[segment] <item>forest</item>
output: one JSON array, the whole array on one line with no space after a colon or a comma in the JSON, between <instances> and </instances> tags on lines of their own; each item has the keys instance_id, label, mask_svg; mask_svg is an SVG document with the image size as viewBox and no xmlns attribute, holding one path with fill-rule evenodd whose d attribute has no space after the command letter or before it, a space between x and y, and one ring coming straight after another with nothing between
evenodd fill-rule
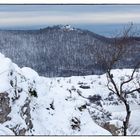
<instances>
[{"instance_id":1,"label":"forest","mask_svg":"<svg viewBox=\"0 0 140 140\"><path fill-rule=\"evenodd\" d=\"M121 38L117 37L108 38L89 31L87 30L83 30L75 28L68 28L68 26L64 26L56 25L57 26L47 27L42 29L36 30L0 30L0 52L6 56L10 58L17 64L21 67L27 66L32 68L38 72L42 76L54 77L58 77L63 76L63 77L74 76L79 76L97 74L99 75L105 73L104 62L99 60L96 54L98 50L102 54L107 54L106 58L109 58L111 54L115 51L113 45L114 47L117 41L118 43ZM139 50L140 52L140 37L132 37L128 38L128 50L133 48L133 51L128 51L117 63L114 67L117 68L132 68L140 57Z\"/></svg>"}]
</instances>

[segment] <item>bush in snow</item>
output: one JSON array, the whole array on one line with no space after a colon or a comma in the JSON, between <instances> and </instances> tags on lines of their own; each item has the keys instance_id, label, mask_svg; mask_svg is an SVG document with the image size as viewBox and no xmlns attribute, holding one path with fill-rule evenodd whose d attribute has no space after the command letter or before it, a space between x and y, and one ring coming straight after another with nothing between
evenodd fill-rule
<instances>
[{"instance_id":1,"label":"bush in snow","mask_svg":"<svg viewBox=\"0 0 140 140\"><path fill-rule=\"evenodd\" d=\"M91 103L102 100L102 97L101 96L96 94L97 95L90 96L88 97Z\"/></svg>"},{"instance_id":2,"label":"bush in snow","mask_svg":"<svg viewBox=\"0 0 140 140\"><path fill-rule=\"evenodd\" d=\"M38 97L36 90L32 89L31 87L29 90L30 95L36 97Z\"/></svg>"},{"instance_id":3,"label":"bush in snow","mask_svg":"<svg viewBox=\"0 0 140 140\"><path fill-rule=\"evenodd\" d=\"M34 79L32 83L29 83L28 91L31 96L38 97L36 89L36 81L35 83Z\"/></svg>"},{"instance_id":4,"label":"bush in snow","mask_svg":"<svg viewBox=\"0 0 140 140\"><path fill-rule=\"evenodd\" d=\"M107 111L101 107L95 105L92 105L88 106L88 109L91 116L94 121L99 125L103 127L103 125L107 122L111 120L111 113Z\"/></svg>"},{"instance_id":5,"label":"bush in snow","mask_svg":"<svg viewBox=\"0 0 140 140\"><path fill-rule=\"evenodd\" d=\"M80 123L81 123L79 119L77 117L73 117L71 120L71 127L73 130L77 130L80 131Z\"/></svg>"},{"instance_id":6,"label":"bush in snow","mask_svg":"<svg viewBox=\"0 0 140 140\"><path fill-rule=\"evenodd\" d=\"M88 98L90 103L94 103L98 106L102 106L101 102L102 98L100 95L94 94L96 95L91 96L91 94Z\"/></svg>"}]
</instances>

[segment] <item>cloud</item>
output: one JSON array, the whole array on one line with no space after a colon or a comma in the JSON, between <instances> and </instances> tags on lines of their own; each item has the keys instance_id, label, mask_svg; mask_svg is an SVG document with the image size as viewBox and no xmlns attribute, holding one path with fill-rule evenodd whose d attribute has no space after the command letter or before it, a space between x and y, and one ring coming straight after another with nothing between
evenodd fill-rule
<instances>
[{"instance_id":1,"label":"cloud","mask_svg":"<svg viewBox=\"0 0 140 140\"><path fill-rule=\"evenodd\" d=\"M123 12L82 12L78 13L72 12L67 12L51 11L53 12L47 11L27 11L23 12L0 12L0 25L1 27L18 26L36 25L47 24L100 24L125 23L132 22L136 23L140 23L140 13L138 12L133 12L131 13L127 12L121 13Z\"/></svg>"}]
</instances>

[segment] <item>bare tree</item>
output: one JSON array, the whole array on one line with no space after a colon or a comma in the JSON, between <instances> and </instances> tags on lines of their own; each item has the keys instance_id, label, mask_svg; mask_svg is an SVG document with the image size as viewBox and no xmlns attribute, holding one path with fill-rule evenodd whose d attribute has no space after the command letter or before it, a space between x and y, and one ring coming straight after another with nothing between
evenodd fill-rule
<instances>
[{"instance_id":1,"label":"bare tree","mask_svg":"<svg viewBox=\"0 0 140 140\"><path fill-rule=\"evenodd\" d=\"M113 45L109 47L106 51L107 52L103 52L96 50L95 49L98 60L102 65L102 68L104 68L106 72L107 78L108 83L107 84L108 89L116 95L117 95L118 99L124 104L126 112L126 114L125 118L123 122L123 129L125 137L127 135L127 131L131 114L130 105L127 100L127 95L130 94L137 92L139 92L140 94L140 88L139 77L136 78L135 74L140 65L140 61L138 62L137 63L133 69L131 74L127 78L123 79L119 84L114 78L114 74L113 76L112 70L116 64L117 63L121 60L121 58L125 56L125 54L130 53L133 51L132 46L129 50L130 47L127 46L134 44L132 43L136 43L135 40L135 39L132 33L132 25L133 27L132 23L129 27L125 28L124 29L122 34L121 37L115 37L114 40ZM133 89L126 89L126 85L127 85L134 81L134 80L136 81L138 86L137 87L133 87ZM125 76L124 74L123 76Z\"/></svg>"}]
</instances>

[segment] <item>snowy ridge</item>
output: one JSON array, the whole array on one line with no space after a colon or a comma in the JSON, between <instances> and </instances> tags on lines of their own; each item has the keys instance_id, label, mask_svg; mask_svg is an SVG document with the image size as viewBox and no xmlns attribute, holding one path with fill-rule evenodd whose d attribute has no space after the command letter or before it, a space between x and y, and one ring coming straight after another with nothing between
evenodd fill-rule
<instances>
[{"instance_id":1,"label":"snowy ridge","mask_svg":"<svg viewBox=\"0 0 140 140\"><path fill-rule=\"evenodd\" d=\"M40 77L35 71L31 69L26 67L20 68L9 59L0 54L0 65L1 63L0 72L0 99L4 98L5 100L1 106L0 104L0 135L66 135L112 135L103 125L106 121L107 124L109 122L117 127L122 126L122 121L125 113L124 106L120 103L115 95L110 95L108 90L106 86L106 75L96 76L97 75L89 76L77 76L65 78L61 77L57 78L50 78ZM132 105L132 115L130 123L129 134L132 135L140 135L140 124L138 120L138 115L140 115L140 106L138 105L140 101L140 95L138 94L134 97L128 97L130 102ZM129 74L132 70L114 70L113 72L120 75L121 79L121 73ZM90 96L93 96L96 95L96 101L86 99ZM134 84L128 85L130 88ZM122 134L119 131L118 134ZM86 97L85 99L82 96ZM137 75L139 74L137 71Z\"/></svg>"}]
</instances>

